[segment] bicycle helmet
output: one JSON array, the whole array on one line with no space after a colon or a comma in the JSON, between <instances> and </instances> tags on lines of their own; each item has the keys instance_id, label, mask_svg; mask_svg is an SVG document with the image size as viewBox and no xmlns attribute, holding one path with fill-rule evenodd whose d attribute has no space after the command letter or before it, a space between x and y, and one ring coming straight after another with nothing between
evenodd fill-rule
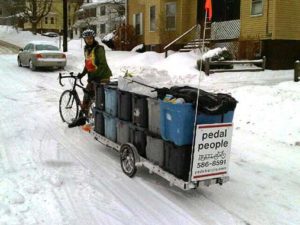
<instances>
[{"instance_id":1,"label":"bicycle helmet","mask_svg":"<svg viewBox=\"0 0 300 225\"><path fill-rule=\"evenodd\" d=\"M83 30L82 36L83 38L90 37L95 37L96 36L95 31L92 30L92 29L88 29L84 31Z\"/></svg>"}]
</instances>

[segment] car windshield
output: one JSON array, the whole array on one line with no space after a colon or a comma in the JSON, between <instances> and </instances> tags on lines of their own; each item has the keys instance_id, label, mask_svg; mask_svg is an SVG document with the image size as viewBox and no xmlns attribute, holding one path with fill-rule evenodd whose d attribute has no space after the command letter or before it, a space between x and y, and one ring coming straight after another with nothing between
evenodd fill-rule
<instances>
[{"instance_id":1,"label":"car windshield","mask_svg":"<svg viewBox=\"0 0 300 225\"><path fill-rule=\"evenodd\" d=\"M36 45L36 50L38 51L43 50L47 50L54 51L59 50L58 47L52 45L42 44L38 44L40 45Z\"/></svg>"}]
</instances>

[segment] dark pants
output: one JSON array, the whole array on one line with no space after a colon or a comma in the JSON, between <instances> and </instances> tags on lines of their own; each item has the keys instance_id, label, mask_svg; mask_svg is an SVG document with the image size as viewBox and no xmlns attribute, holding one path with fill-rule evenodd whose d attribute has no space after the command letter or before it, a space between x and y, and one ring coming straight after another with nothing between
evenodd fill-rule
<instances>
[{"instance_id":1,"label":"dark pants","mask_svg":"<svg viewBox=\"0 0 300 225\"><path fill-rule=\"evenodd\" d=\"M83 114L84 112L85 116L88 116L88 113L92 103L95 97L95 92L96 84L99 83L108 83L109 81L109 79L105 79L101 80L102 79L95 79L97 80L89 81L88 82L84 92L83 101L81 106L82 112Z\"/></svg>"}]
</instances>

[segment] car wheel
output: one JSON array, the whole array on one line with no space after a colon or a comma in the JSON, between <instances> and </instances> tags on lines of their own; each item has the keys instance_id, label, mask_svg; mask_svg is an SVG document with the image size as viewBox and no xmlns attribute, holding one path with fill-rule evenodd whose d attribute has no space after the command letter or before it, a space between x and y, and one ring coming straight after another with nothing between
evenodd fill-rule
<instances>
[{"instance_id":1,"label":"car wheel","mask_svg":"<svg viewBox=\"0 0 300 225\"><path fill-rule=\"evenodd\" d=\"M29 67L32 71L36 70L36 68L33 64L31 59L29 62Z\"/></svg>"},{"instance_id":2,"label":"car wheel","mask_svg":"<svg viewBox=\"0 0 300 225\"><path fill-rule=\"evenodd\" d=\"M21 61L19 57L18 56L17 62L18 60L18 66L21 67L22 67Z\"/></svg>"}]
</instances>

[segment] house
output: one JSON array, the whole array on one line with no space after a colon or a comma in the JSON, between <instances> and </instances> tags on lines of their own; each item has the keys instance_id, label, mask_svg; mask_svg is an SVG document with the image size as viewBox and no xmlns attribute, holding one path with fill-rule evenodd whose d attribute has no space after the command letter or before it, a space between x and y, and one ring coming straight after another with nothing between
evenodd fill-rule
<instances>
[{"instance_id":1,"label":"house","mask_svg":"<svg viewBox=\"0 0 300 225\"><path fill-rule=\"evenodd\" d=\"M78 37L84 29L89 28L93 29L97 34L101 38L116 29L116 27L122 23L124 19L124 15L125 1L101 0L95 0L95 2L84 3L76 13L76 22L73 27L73 31Z\"/></svg>"},{"instance_id":2,"label":"house","mask_svg":"<svg viewBox=\"0 0 300 225\"><path fill-rule=\"evenodd\" d=\"M254 59L266 56L267 60L266 68L273 69L288 69L293 68L295 61L300 59L300 1L264 0L212 0L213 12L210 35L210 39L211 47L225 46L232 49L232 52L237 59ZM197 24L201 24L202 28L201 33L194 30L177 41L169 49L178 50L185 44L197 36L202 38L204 21L205 9L204 11L205 0L128 0L127 19L128 23L133 26L138 37L138 43L144 43L147 50L153 50L162 52L163 48L186 32Z\"/></svg>"},{"instance_id":3,"label":"house","mask_svg":"<svg viewBox=\"0 0 300 225\"><path fill-rule=\"evenodd\" d=\"M40 33L51 32L62 33L63 29L63 1L53 1L52 4L50 12L44 17L42 19L37 25L37 31ZM77 0L68 0L67 3L67 16L69 32L71 34L70 32L71 28L75 21L75 14L80 6ZM27 22L24 25L24 30L31 30L32 26L31 23Z\"/></svg>"},{"instance_id":4,"label":"house","mask_svg":"<svg viewBox=\"0 0 300 225\"><path fill-rule=\"evenodd\" d=\"M245 57L249 58L265 56L267 57L267 68L274 69L288 69L293 68L295 61L300 59L300 1L265 0L243 0L241 3L241 21L240 44L240 57Z\"/></svg>"},{"instance_id":5,"label":"house","mask_svg":"<svg viewBox=\"0 0 300 225\"><path fill-rule=\"evenodd\" d=\"M177 50L189 40L200 37L199 31L195 30L195 25L199 24L203 25L205 17L205 0L132 0L128 0L128 9L127 20L129 24L133 25L138 36L138 42L145 44L147 50L151 50L162 51L164 46L165 46L186 32L191 29L190 33L176 42L172 47L172 49ZM239 19L240 0L213 0L212 2L214 11L212 21L224 21L228 20Z\"/></svg>"}]
</instances>

